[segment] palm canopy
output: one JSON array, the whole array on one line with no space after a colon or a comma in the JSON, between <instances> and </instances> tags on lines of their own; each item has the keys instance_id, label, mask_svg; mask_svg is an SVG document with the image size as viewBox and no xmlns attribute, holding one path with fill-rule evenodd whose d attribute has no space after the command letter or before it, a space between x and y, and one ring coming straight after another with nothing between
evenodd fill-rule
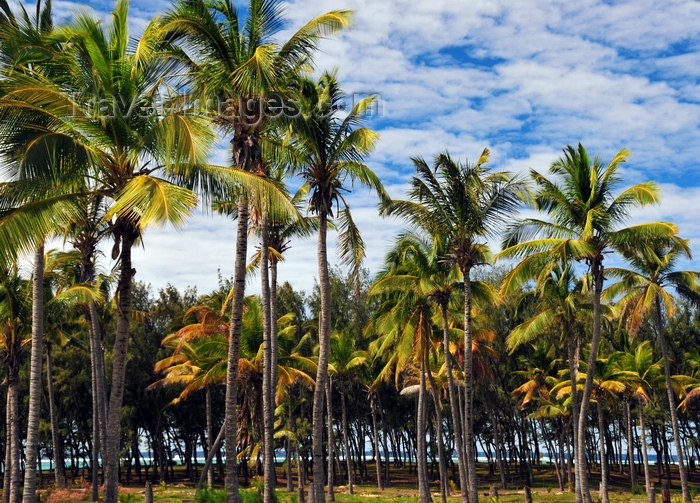
<instances>
[{"instance_id":1,"label":"palm canopy","mask_svg":"<svg viewBox=\"0 0 700 503\"><path fill-rule=\"evenodd\" d=\"M449 244L445 256L464 269L488 262L489 254L486 238L499 230L502 224L519 206L526 195L526 186L518 179L503 171L492 171L486 168L490 153L486 148L475 164L463 163L454 159L447 153L437 154L433 169L421 158L412 158L417 173L411 180L409 192L410 200L395 200L383 208L386 214L401 216L416 227L425 229L433 235L440 236Z\"/></svg>"},{"instance_id":2,"label":"palm canopy","mask_svg":"<svg viewBox=\"0 0 700 503\"><path fill-rule=\"evenodd\" d=\"M606 276L621 280L606 289L603 296L616 302L622 309L622 320L626 320L627 328L632 336L636 334L647 315L655 309L655 301L659 300L668 319L672 318L675 312L675 300L672 290L678 295L696 303L700 302L700 272L688 270L675 270L679 260L691 258L689 242L674 235L670 239L648 241L635 247L623 250L622 255L625 261L630 265L630 269L620 268L606 268Z\"/></svg>"},{"instance_id":3,"label":"palm canopy","mask_svg":"<svg viewBox=\"0 0 700 503\"><path fill-rule=\"evenodd\" d=\"M620 250L633 247L644 240L661 235L670 236L678 230L673 223L657 222L625 227L620 226L629 218L631 209L659 203L659 188L655 182L647 182L632 186L615 195L615 191L622 179L619 173L620 167L631 154L627 149L621 149L607 165L597 156L592 160L583 145L579 144L577 148L568 145L564 150L564 156L552 163L549 171L553 178L552 180L532 169L530 173L538 188L532 202L533 208L548 216L549 220L531 218L518 221L508 226L502 240L504 250L497 256L505 258L525 258L512 274L515 279L531 261L542 261L541 253L566 261L575 260L589 263L594 260L602 260L602 252L609 248Z\"/></svg>"}]
</instances>

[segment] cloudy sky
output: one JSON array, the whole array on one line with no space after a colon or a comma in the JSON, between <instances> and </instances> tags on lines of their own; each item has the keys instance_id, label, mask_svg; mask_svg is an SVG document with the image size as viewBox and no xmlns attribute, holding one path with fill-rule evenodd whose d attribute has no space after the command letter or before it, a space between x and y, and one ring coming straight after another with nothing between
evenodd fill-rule
<instances>
[{"instance_id":1,"label":"cloudy sky","mask_svg":"<svg viewBox=\"0 0 700 503\"><path fill-rule=\"evenodd\" d=\"M290 29L295 29L313 17L333 9L355 9L353 28L337 38L324 41L316 61L319 71L336 67L348 96L379 95L381 107L368 124L382 134L379 145L368 161L394 197L402 197L412 172L411 155L429 159L445 149L458 158L476 160L485 146L492 150L491 167L518 172L531 167L544 172L566 144L583 143L589 151L609 160L623 146L634 152L624 169L627 185L653 179L663 187L663 205L633 214L633 221L668 220L676 222L700 259L700 20L700 1L667 0L663 5L651 0L515 0L299 0L285 4ZM159 288L169 282L177 286L196 285L202 294L215 287L218 268L225 277L232 274L235 224L221 217L198 214L180 231L168 229L149 231L134 258L138 278ZM377 217L375 196L360 189L349 198L368 248L367 267L376 272L401 223ZM290 280L297 288L311 291L316 274L315 241L295 243L280 271L281 281ZM166 0L131 0L134 32L170 6ZM89 8L106 17L113 3L108 0L85 2L54 1L55 14L66 21L77 8ZM684 265L700 269L700 260ZM249 290L258 291L257 282L252 282Z\"/></svg>"}]
</instances>

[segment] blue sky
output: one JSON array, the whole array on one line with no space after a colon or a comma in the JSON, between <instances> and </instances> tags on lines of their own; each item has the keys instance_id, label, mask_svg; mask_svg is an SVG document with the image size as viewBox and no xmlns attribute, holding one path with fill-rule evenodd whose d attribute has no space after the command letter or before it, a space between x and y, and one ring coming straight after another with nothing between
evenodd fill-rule
<instances>
[{"instance_id":1,"label":"blue sky","mask_svg":"<svg viewBox=\"0 0 700 503\"><path fill-rule=\"evenodd\" d=\"M583 143L589 151L609 160L623 146L634 152L624 170L626 185L648 180L660 182L663 192L662 205L636 212L630 221L669 220L677 223L700 260L700 49L700 2L669 0L660 5L657 1L565 0L429 0L302 0L285 4L291 30L323 12L335 9L355 9L353 28L335 39L324 41L316 61L319 71L336 67L347 94L377 94L381 100L380 114L368 123L382 134L379 145L367 162L381 177L393 197L402 197L412 170L410 156L429 158L446 149L454 156L475 160L486 146L492 151L491 167L518 172L531 168L544 172L566 144ZM215 287L217 268L226 276L232 272L235 224L220 217L196 215L184 229L148 231L143 249L134 256L138 278L159 287L169 281L179 287L196 284L201 293ZM351 195L351 206L368 248L367 265L376 272L401 223L377 218L375 197L363 190ZM315 276L315 241L309 240L294 245L279 276L310 292ZM134 30L168 8L169 2L162 0L131 0ZM81 5L87 5L106 17L111 1L74 2L54 1L55 15L65 19ZM217 160L224 163L228 154L220 152ZM699 260L684 266L700 268ZM251 291L257 291L257 282L250 284Z\"/></svg>"}]
</instances>

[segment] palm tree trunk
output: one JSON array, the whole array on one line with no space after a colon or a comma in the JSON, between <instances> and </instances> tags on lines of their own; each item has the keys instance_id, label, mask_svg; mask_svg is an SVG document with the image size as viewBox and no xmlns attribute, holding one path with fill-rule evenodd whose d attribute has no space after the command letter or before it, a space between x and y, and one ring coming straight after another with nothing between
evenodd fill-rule
<instances>
[{"instance_id":1,"label":"palm tree trunk","mask_svg":"<svg viewBox=\"0 0 700 503\"><path fill-rule=\"evenodd\" d=\"M205 393L206 422L207 428L207 458L209 458L213 448L213 424L211 391L211 387L207 386ZM202 475L204 475L204 471L206 471L207 484L209 489L213 488L214 479L213 472L208 465L205 464Z\"/></svg>"},{"instance_id":2,"label":"palm tree trunk","mask_svg":"<svg viewBox=\"0 0 700 503\"><path fill-rule=\"evenodd\" d=\"M352 496L354 493L354 476L352 468L352 460L349 449L347 412L344 381L341 381L341 407L343 436L343 448L345 452L346 463L348 478L348 491ZM378 443L375 435L375 452L376 462L378 469L378 475L381 464L381 459L378 448ZM376 415L373 415L375 433L376 435Z\"/></svg>"},{"instance_id":3,"label":"palm tree trunk","mask_svg":"<svg viewBox=\"0 0 700 503\"><path fill-rule=\"evenodd\" d=\"M32 334L30 372L29 403L29 411L27 421L27 437L25 455L26 460L23 499L23 503L32 503L36 501L36 468L38 453L40 410L42 390L43 321L44 315L44 248L43 243L35 252L32 285Z\"/></svg>"},{"instance_id":4,"label":"palm tree trunk","mask_svg":"<svg viewBox=\"0 0 700 503\"><path fill-rule=\"evenodd\" d=\"M633 431L633 427L631 411L631 397L628 396L625 401L627 421L627 435L628 457L631 487L638 486L636 466L634 459Z\"/></svg>"},{"instance_id":5,"label":"palm tree trunk","mask_svg":"<svg viewBox=\"0 0 700 503\"><path fill-rule=\"evenodd\" d=\"M9 503L10 499L10 493L12 465L12 420L11 397L9 386L6 395L6 422L5 455L3 480L2 503Z\"/></svg>"},{"instance_id":6,"label":"palm tree trunk","mask_svg":"<svg viewBox=\"0 0 700 503\"><path fill-rule=\"evenodd\" d=\"M580 352L580 337L569 330L566 335L567 341L569 370L571 383L578 383L579 358ZM578 391L577 386L573 385L571 393L572 425L574 451L574 459L577 456L576 451L578 445L579 423L579 414ZM576 503L582 503L582 495L580 489L580 480L587 475L580 471L581 464L576 462L574 467L575 473L575 478L572 478L571 483L575 493L575 499Z\"/></svg>"},{"instance_id":7,"label":"palm tree trunk","mask_svg":"<svg viewBox=\"0 0 700 503\"><path fill-rule=\"evenodd\" d=\"M262 393L263 409L264 484L264 503L274 503L275 478L274 433L274 388L272 378L272 359L271 326L274 321L271 317L271 305L269 277L269 229L267 216L263 215L261 223L260 273L261 279L261 298L263 309L263 389Z\"/></svg>"},{"instance_id":8,"label":"palm tree trunk","mask_svg":"<svg viewBox=\"0 0 700 503\"><path fill-rule=\"evenodd\" d=\"M10 481L8 493L9 493L9 503L19 503L21 500L20 440L19 431L19 382L18 367L19 369L18 355L16 355L14 365L15 368L8 372L8 415L9 419L7 428L9 431L6 448L10 450L11 456L9 469L10 473Z\"/></svg>"},{"instance_id":9,"label":"palm tree trunk","mask_svg":"<svg viewBox=\"0 0 700 503\"><path fill-rule=\"evenodd\" d=\"M648 501L648 503L655 503L655 493L652 485L647 446L646 435L644 420L644 405L640 403L639 406L640 441L641 441L642 453L645 477L645 485Z\"/></svg>"},{"instance_id":10,"label":"palm tree trunk","mask_svg":"<svg viewBox=\"0 0 700 503\"><path fill-rule=\"evenodd\" d=\"M593 372L589 371L586 375L586 379L582 396L579 416L578 443L576 451L576 463L578 467L578 483L581 489L582 502L591 503L591 498L588 478L586 474L586 452L585 437L586 425L590 403L590 399L593 387ZM594 286L593 305L593 328L588 365L587 369L594 369L597 357L601 334L601 294L604 282L602 260L602 256L598 255L592 260L591 271Z\"/></svg>"},{"instance_id":11,"label":"palm tree trunk","mask_svg":"<svg viewBox=\"0 0 700 503\"><path fill-rule=\"evenodd\" d=\"M240 499L238 487L237 460L237 404L240 345L242 326L243 304L245 292L248 221L249 211L247 198L243 195L238 204L238 218L234 272L234 292L232 301L227 372L227 385L225 403L226 470L225 487L226 485L228 503L239 503Z\"/></svg>"},{"instance_id":12,"label":"palm tree trunk","mask_svg":"<svg viewBox=\"0 0 700 503\"><path fill-rule=\"evenodd\" d=\"M476 467L476 461L474 449L473 432L473 394L474 376L472 346L473 333L471 308L472 306L472 294L470 280L470 266L463 266L462 271L464 283L464 290L465 302L464 309L465 331L464 363L465 379L465 401L464 408L465 412L464 433L464 439L466 455L469 489L469 497L471 503L478 503L478 491Z\"/></svg>"},{"instance_id":13,"label":"palm tree trunk","mask_svg":"<svg viewBox=\"0 0 700 503\"><path fill-rule=\"evenodd\" d=\"M600 461L601 473L600 493L601 503L609 503L608 490L608 465L605 447L605 425L603 413L602 397L597 397L596 401L597 405L599 436Z\"/></svg>"},{"instance_id":14,"label":"palm tree trunk","mask_svg":"<svg viewBox=\"0 0 700 503\"><path fill-rule=\"evenodd\" d=\"M209 449L205 462L197 487L197 491L200 490L208 473L213 471L211 467L214 456L215 457L220 445L224 438L226 431L226 426L225 421L218 433L216 438Z\"/></svg>"},{"instance_id":15,"label":"palm tree trunk","mask_svg":"<svg viewBox=\"0 0 700 503\"><path fill-rule=\"evenodd\" d=\"M327 217L325 213L319 214L318 247L317 253L319 273L319 285L321 305L319 325L319 354L312 411L312 435L313 483L313 503L325 503L323 455L324 398L326 382L328 378L328 368L330 345L330 335L331 327L330 310L331 306L330 283L327 255Z\"/></svg>"},{"instance_id":16,"label":"palm tree trunk","mask_svg":"<svg viewBox=\"0 0 700 503\"><path fill-rule=\"evenodd\" d=\"M452 355L450 351L450 340L448 320L448 305L444 302L440 307L441 309L443 336L443 346L448 384L448 389L452 419L453 427L453 433L455 441L455 449L457 453L461 495L463 503L468 503L467 478L467 472L464 451L462 432L462 425L459 411L459 407L456 387L452 370ZM499 454L499 463L501 458ZM496 429L495 423L493 428Z\"/></svg>"},{"instance_id":17,"label":"palm tree trunk","mask_svg":"<svg viewBox=\"0 0 700 503\"><path fill-rule=\"evenodd\" d=\"M378 488L380 491L384 491L383 476L381 470L381 458L379 448L379 439L377 421L377 405L375 396L376 392L371 392L370 405L372 417L373 431L373 438L376 461L376 471ZM388 454L385 450L385 454L388 464ZM348 474L352 473L349 469Z\"/></svg>"},{"instance_id":18,"label":"palm tree trunk","mask_svg":"<svg viewBox=\"0 0 700 503\"><path fill-rule=\"evenodd\" d=\"M447 483L448 479L446 462L446 458L442 435L442 425L443 421L442 414L442 406L437 385L431 371L428 362L428 356L425 354L426 367L426 371L431 388L436 417L436 437L438 449L441 495L441 503L447 503L447 496L449 496L449 488Z\"/></svg>"},{"instance_id":19,"label":"palm tree trunk","mask_svg":"<svg viewBox=\"0 0 700 503\"><path fill-rule=\"evenodd\" d=\"M420 371L420 380L416 428L416 445L417 471L419 487L419 495L421 503L432 503L432 499L429 488L429 483L427 469L426 421L426 384L424 362L424 358L421 358Z\"/></svg>"},{"instance_id":20,"label":"palm tree trunk","mask_svg":"<svg viewBox=\"0 0 700 503\"><path fill-rule=\"evenodd\" d=\"M88 329L90 342L91 372L93 380L92 386L93 428L93 462L92 501L97 501L99 482L98 478L99 460L99 453L104 451L106 444L106 435L107 427L106 423L107 409L104 354L97 306L94 301L90 301L88 305L89 313L89 324ZM85 281L92 281L91 273Z\"/></svg>"},{"instance_id":21,"label":"palm tree trunk","mask_svg":"<svg viewBox=\"0 0 700 503\"><path fill-rule=\"evenodd\" d=\"M52 439L55 467L54 476L56 487L61 488L65 488L66 484L65 473L65 466L62 441L59 434L59 430L53 381L53 363L52 348L51 344L47 344L46 351L47 391L51 424ZM98 461L93 458L93 466Z\"/></svg>"},{"instance_id":22,"label":"palm tree trunk","mask_svg":"<svg viewBox=\"0 0 700 503\"><path fill-rule=\"evenodd\" d=\"M335 483L335 475L333 467L336 454L336 445L333 427L333 417L331 405L332 383L332 379L329 375L325 388L326 396L327 422L327 443L328 447L327 472L327 496L329 501L335 501L334 487Z\"/></svg>"},{"instance_id":23,"label":"palm tree trunk","mask_svg":"<svg viewBox=\"0 0 700 503\"><path fill-rule=\"evenodd\" d=\"M131 316L132 282L135 271L132 267L131 256L133 242L137 236L136 230L126 223L121 239L120 274L116 293L117 299L117 321L116 334L113 353L113 366L110 397L106 423L107 427L104 464L105 480L105 503L116 503L118 495L119 469L119 451L121 436L121 429L120 425L127 358L129 332Z\"/></svg>"},{"instance_id":24,"label":"palm tree trunk","mask_svg":"<svg viewBox=\"0 0 700 503\"><path fill-rule=\"evenodd\" d=\"M661 347L664 366L665 383L670 411L671 421L679 471L683 498L684 502L689 503L693 501L689 491L688 478L685 466L683 452L679 433L678 420L674 393L671 378L670 364L661 309L662 309L660 300L657 295L655 299L656 309L656 320L659 343Z\"/></svg>"}]
</instances>

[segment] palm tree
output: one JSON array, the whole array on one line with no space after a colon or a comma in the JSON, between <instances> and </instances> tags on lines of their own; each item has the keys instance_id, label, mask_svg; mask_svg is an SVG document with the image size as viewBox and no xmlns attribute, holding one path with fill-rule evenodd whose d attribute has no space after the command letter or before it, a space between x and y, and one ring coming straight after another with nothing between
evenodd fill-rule
<instances>
[{"instance_id":1,"label":"palm tree","mask_svg":"<svg viewBox=\"0 0 700 503\"><path fill-rule=\"evenodd\" d=\"M620 282L609 287L605 294L612 298L625 294L619 301L627 321L627 328L632 336L636 334L648 315L653 313L657 337L661 349L664 366L665 384L668 400L675 446L684 501L692 501L688 486L688 480L680 438L675 398L672 384L669 353L665 335L664 312L668 320L673 317L675 310L675 298L669 290L674 290L679 295L689 299L696 303L700 302L700 271L679 271L675 269L677 261L682 258L691 258L689 242L676 237L663 241L650 241L622 251L623 257L632 269L610 268L605 272L611 277L619 278Z\"/></svg>"},{"instance_id":2,"label":"palm tree","mask_svg":"<svg viewBox=\"0 0 700 503\"><path fill-rule=\"evenodd\" d=\"M13 267L0 271L0 353L6 372L7 387L6 408L6 428L3 503L18 503L21 498L20 490L21 484L20 459L19 404L19 373L23 352L22 345L32 329L24 322L30 319L31 307L26 296L27 282L18 276Z\"/></svg>"},{"instance_id":3,"label":"palm tree","mask_svg":"<svg viewBox=\"0 0 700 503\"><path fill-rule=\"evenodd\" d=\"M364 244L352 218L349 206L342 193L347 190L344 184L348 179L376 190L382 199L388 198L379 179L363 162L364 157L373 149L378 137L376 132L360 126L373 98L363 99L341 116L340 105L345 98L334 74L324 73L317 82L305 80L300 83L300 112L290 125L293 132L292 155L296 163L298 173L310 187L309 209L318 217L318 257L319 285L321 305L318 335L319 339L319 356L312 416L312 428L314 484L314 503L321 503L325 501L323 486L323 425L324 393L327 381L332 321L330 314L331 305L327 245L327 234L329 223L335 216L339 233L339 248L342 262L350 266L357 276L364 253ZM340 206L336 216L332 210L334 205Z\"/></svg>"},{"instance_id":4,"label":"palm tree","mask_svg":"<svg viewBox=\"0 0 700 503\"><path fill-rule=\"evenodd\" d=\"M637 399L639 406L639 421L646 490L649 503L653 503L655 499L655 494L651 477L647 450L646 435L644 420L644 409L651 400L651 390L655 388L662 378L661 373L662 361L653 361L653 350L650 341L644 341L632 352L625 352L618 362L619 368L628 374L628 388L631 392L631 396ZM631 429L631 417L628 404L628 429ZM632 455L630 455L631 471L633 462Z\"/></svg>"},{"instance_id":5,"label":"palm tree","mask_svg":"<svg viewBox=\"0 0 700 503\"><path fill-rule=\"evenodd\" d=\"M79 194L97 193L112 201L105 218L110 221L114 244L111 257L119 260L120 274L116 292L118 312L110 397L106 420L105 471L105 500L112 503L117 499L121 407L123 395L131 308L131 282L135 273L131 260L131 250L147 225L168 223L181 224L196 203L197 197L191 190L175 185L159 175L164 172L187 174L192 166L204 164L207 152L214 139L206 123L197 116L169 108L167 114L143 114L133 108L137 102L152 104L160 89L162 75L167 74L168 64L154 56L160 40L159 25L152 23L133 47L133 52L129 52L128 1L118 0L109 27L86 15L79 15L72 26L62 30L58 36L75 57L64 65L62 79L48 79L38 75L12 75L5 80L6 95L0 106L4 137L1 152L15 170L30 169L37 179L61 179L72 187L79 186ZM85 180L91 180L91 185L85 187Z\"/></svg>"},{"instance_id":6,"label":"palm tree","mask_svg":"<svg viewBox=\"0 0 700 503\"><path fill-rule=\"evenodd\" d=\"M270 105L267 101L275 93L283 93L286 87L311 60L320 39L348 25L349 11L335 11L315 18L302 27L285 44L279 44L273 39L285 25L279 0L251 0L246 15L240 15L231 0L180 0L166 16L164 26L171 41L179 45L181 49L175 54L178 59L186 61L195 77L195 89L203 100L225 101L232 114L220 114L217 118L221 125L232 131L233 163L242 170L264 173L261 156L260 135L269 119ZM236 476L236 390L244 292L249 208L247 193L242 193L238 201L238 223L234 272L234 289L227 384L226 413L227 460L228 466L226 484L229 502L238 502L238 484ZM274 488L273 473L268 473L265 478L265 503L272 503Z\"/></svg>"},{"instance_id":7,"label":"palm tree","mask_svg":"<svg viewBox=\"0 0 700 503\"><path fill-rule=\"evenodd\" d=\"M566 343L568 355L569 377L570 382L578 382L578 374L581 345L580 328L582 311L586 308L585 281L576 279L572 265L549 267L541 261L532 260L524 267L516 268L506 275L501 286L501 294L505 296L514 294L530 279L535 279L535 288L520 295L519 304L525 304L528 299L534 298L537 308L536 313L530 318L514 328L505 341L511 353L520 345L540 337L549 330L554 330L559 333L561 341ZM573 444L577 446L578 430L578 387L571 387L571 404L573 431Z\"/></svg>"},{"instance_id":8,"label":"palm tree","mask_svg":"<svg viewBox=\"0 0 700 503\"><path fill-rule=\"evenodd\" d=\"M556 180L552 180L531 169L531 175L538 187L533 202L533 207L549 216L549 220L531 218L516 222L509 226L503 240L504 249L498 257L524 259L515 269L526 270L533 261L553 268L558 263L569 264L575 260L585 262L589 268L593 293L593 326L588 368L594 368L601 336L601 296L604 280L603 255L612 250L631 248L654 236L675 234L676 225L661 222L644 224L621 228L632 208L658 203L659 189L655 183L649 182L629 187L616 196L615 192L621 180L619 170L621 163L625 162L630 153L625 149L620 150L609 164L605 165L600 157L591 160L585 148L580 143L577 148L569 146L564 149L564 156L552 163L549 172ZM578 486L584 503L590 503L590 491L585 469L585 430L593 384L593 373L589 372L583 389L579 414L578 441L575 455Z\"/></svg>"},{"instance_id":9,"label":"palm tree","mask_svg":"<svg viewBox=\"0 0 700 503\"><path fill-rule=\"evenodd\" d=\"M464 348L471 348L473 336L471 274L473 268L487 262L488 248L486 241L517 208L524 194L525 185L505 172L491 171L484 166L488 162L489 152L486 148L475 165L464 164L454 160L446 153L437 155L434 170L421 158L413 158L417 175L412 178L409 194L410 200L393 202L386 206L386 213L400 215L414 225L445 241L447 249L442 259L457 265L463 277L464 291ZM478 498L473 429L473 395L474 373L471 350L466 349L464 364L465 376L464 433L470 501L476 503Z\"/></svg>"},{"instance_id":10,"label":"palm tree","mask_svg":"<svg viewBox=\"0 0 700 503\"><path fill-rule=\"evenodd\" d=\"M347 331L340 331L331 335L331 350L330 369L338 382L340 388L341 402L341 418L343 442L343 448L346 462L348 482L348 491L350 495L354 494L354 487L352 463L352 458L350 452L346 401L347 383L354 369L367 364L367 351L356 349L355 338ZM332 418L329 418L329 422L332 423ZM329 412L333 411L329 407Z\"/></svg>"}]
</instances>

